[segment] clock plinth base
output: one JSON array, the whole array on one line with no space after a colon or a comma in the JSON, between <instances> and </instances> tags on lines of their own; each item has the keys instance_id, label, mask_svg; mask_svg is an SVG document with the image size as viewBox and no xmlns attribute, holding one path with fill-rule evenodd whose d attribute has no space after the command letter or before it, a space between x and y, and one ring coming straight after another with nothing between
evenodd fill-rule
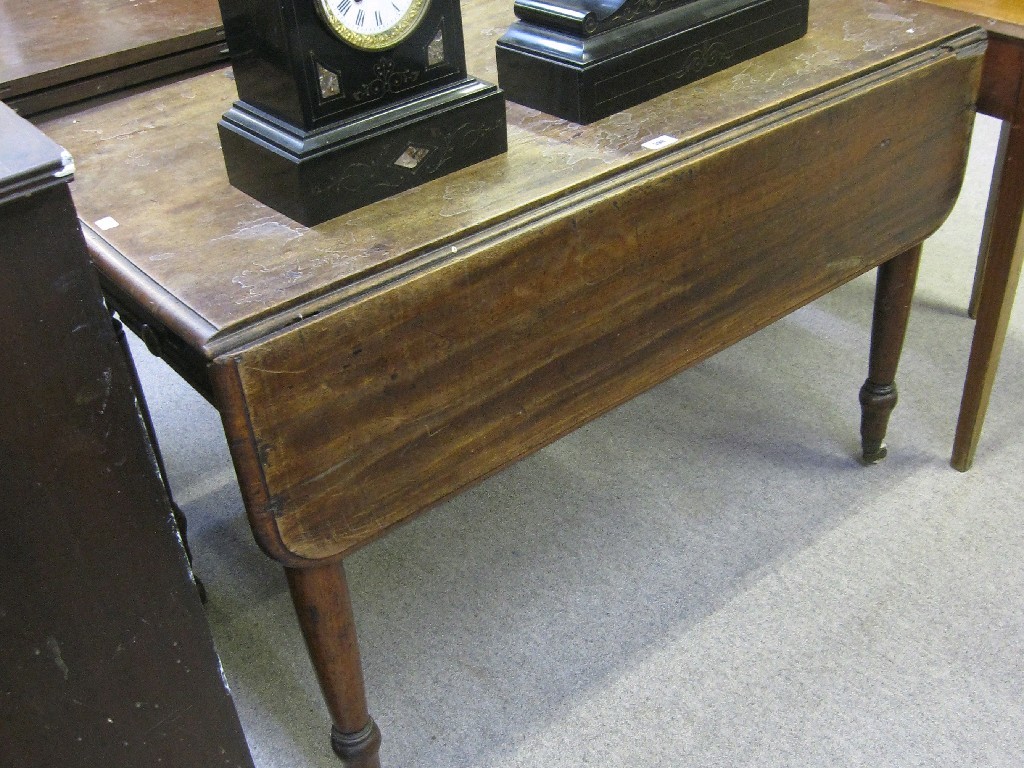
<instances>
[{"instance_id":1,"label":"clock plinth base","mask_svg":"<svg viewBox=\"0 0 1024 768\"><path fill-rule=\"evenodd\" d=\"M305 226L314 225L507 151L504 96L496 86L469 77L460 83L329 128L304 132L240 101L235 104L217 124L230 183L252 197Z\"/></svg>"},{"instance_id":2,"label":"clock plinth base","mask_svg":"<svg viewBox=\"0 0 1024 768\"><path fill-rule=\"evenodd\" d=\"M496 54L500 85L509 100L578 123L590 123L803 37L807 30L808 0L697 0L590 36L560 28L519 20L497 42Z\"/></svg>"}]
</instances>

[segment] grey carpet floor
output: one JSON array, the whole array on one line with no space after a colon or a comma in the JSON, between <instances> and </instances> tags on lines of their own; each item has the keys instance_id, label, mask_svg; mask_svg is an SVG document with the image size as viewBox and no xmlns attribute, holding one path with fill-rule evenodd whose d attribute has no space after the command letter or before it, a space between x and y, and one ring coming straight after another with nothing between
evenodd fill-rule
<instances>
[{"instance_id":1,"label":"grey carpet floor","mask_svg":"<svg viewBox=\"0 0 1024 768\"><path fill-rule=\"evenodd\" d=\"M1024 756L1024 528L1020 524L1024 456L1018 439L1024 424L1024 324L1012 324L975 468L961 475L948 462L973 325L965 314L999 124L979 117L964 193L947 223L927 244L900 373L901 401L889 426L889 459L871 468L858 463L858 389L865 375L874 276L865 276L635 400L362 550L347 561L371 708L385 736L381 754L386 768L478 768L614 766L1023 766ZM207 615L258 768L336 767L327 739L327 716L296 625L283 576L251 540L217 414L139 347L136 355L176 498L188 516L197 570L210 593Z\"/></svg>"}]
</instances>

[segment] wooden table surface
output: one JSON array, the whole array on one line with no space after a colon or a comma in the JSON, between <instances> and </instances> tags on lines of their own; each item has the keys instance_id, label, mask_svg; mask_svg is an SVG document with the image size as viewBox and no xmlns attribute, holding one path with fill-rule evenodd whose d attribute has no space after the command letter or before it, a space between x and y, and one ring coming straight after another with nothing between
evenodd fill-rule
<instances>
[{"instance_id":1,"label":"wooden table surface","mask_svg":"<svg viewBox=\"0 0 1024 768\"><path fill-rule=\"evenodd\" d=\"M875 2L820 0L812 10L812 32L804 39L745 64L592 125L581 126L509 103L509 153L505 156L307 230L227 185L215 123L236 97L228 73L209 74L46 124L46 130L74 152L79 170L76 191L84 221L153 282L137 286L140 301L161 302L167 292L178 304L167 308L167 324L191 346L201 347L207 357L295 321L314 297L343 288L403 262L558 199L587 184L611 178L680 151L741 122L751 122L797 100L934 45L935 38L963 26L925 14L908 2L880 12ZM496 81L493 44L514 17L507 3L468 3L464 12L470 72L484 80ZM669 149L644 149L643 143L664 134L680 140ZM104 183L109 167L129 166L114 185ZM94 222L112 216L119 227L99 232Z\"/></svg>"},{"instance_id":2,"label":"wooden table surface","mask_svg":"<svg viewBox=\"0 0 1024 768\"><path fill-rule=\"evenodd\" d=\"M20 0L0 0L0 98L27 115L147 80L223 59L223 32L217 0L76 0L58 5Z\"/></svg>"},{"instance_id":3,"label":"wooden table surface","mask_svg":"<svg viewBox=\"0 0 1024 768\"><path fill-rule=\"evenodd\" d=\"M1024 4L1019 0L924 0L932 4L969 13L989 22L988 27L999 30L1003 24L1024 27Z\"/></svg>"}]
</instances>

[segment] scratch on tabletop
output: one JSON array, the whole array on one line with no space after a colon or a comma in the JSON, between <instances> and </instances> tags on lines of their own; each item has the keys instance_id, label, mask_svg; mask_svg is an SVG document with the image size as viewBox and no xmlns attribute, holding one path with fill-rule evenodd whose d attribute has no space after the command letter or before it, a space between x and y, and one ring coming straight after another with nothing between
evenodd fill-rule
<instances>
[{"instance_id":1,"label":"scratch on tabletop","mask_svg":"<svg viewBox=\"0 0 1024 768\"><path fill-rule=\"evenodd\" d=\"M312 367L311 365L304 368L291 370L266 368L254 366L250 366L247 370L251 372L278 375L299 375L306 374Z\"/></svg>"},{"instance_id":2,"label":"scratch on tabletop","mask_svg":"<svg viewBox=\"0 0 1024 768\"><path fill-rule=\"evenodd\" d=\"M99 141L108 141L121 139L144 133L157 127L151 123L134 130L131 130L108 136L101 136Z\"/></svg>"},{"instance_id":3,"label":"scratch on tabletop","mask_svg":"<svg viewBox=\"0 0 1024 768\"><path fill-rule=\"evenodd\" d=\"M47 649L51 654L56 665L61 671L66 682L69 678L69 669L62 656L62 652L57 639L53 636L48 636L45 642Z\"/></svg>"}]
</instances>

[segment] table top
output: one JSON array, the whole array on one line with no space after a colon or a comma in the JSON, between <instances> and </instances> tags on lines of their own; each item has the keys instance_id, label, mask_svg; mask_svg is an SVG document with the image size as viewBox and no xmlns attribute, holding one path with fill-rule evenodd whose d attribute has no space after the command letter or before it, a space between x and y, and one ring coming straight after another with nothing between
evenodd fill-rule
<instances>
[{"instance_id":1,"label":"table top","mask_svg":"<svg viewBox=\"0 0 1024 768\"><path fill-rule=\"evenodd\" d=\"M78 0L60 5L59 14L53 4L15 0L0 0L0 98L10 99L31 91L52 87L176 53L186 49L223 40L223 32L217 0L148 0Z\"/></svg>"},{"instance_id":2,"label":"table top","mask_svg":"<svg viewBox=\"0 0 1024 768\"><path fill-rule=\"evenodd\" d=\"M502 227L543 215L546 205L578 190L608 184L681 151L690 151L725 131L935 47L965 29L963 22L910 1L818 0L811 5L810 30L806 38L591 125L581 126L509 103L509 153L312 228L303 227L235 190L227 182L216 125L236 96L228 70L209 73L44 123L43 129L76 157L77 173L73 189L80 216L93 233L99 268L172 331L208 358L301 320L365 281L393 279L407 264L459 248ZM513 19L511 4L498 0L463 4L470 73L496 83L494 43ZM678 140L672 146L652 149L644 144L663 135Z\"/></svg>"},{"instance_id":3,"label":"table top","mask_svg":"<svg viewBox=\"0 0 1024 768\"><path fill-rule=\"evenodd\" d=\"M969 13L978 17L978 21L987 27L1005 34L1024 38L1024 4L1019 0L924 0L927 2L936 5Z\"/></svg>"}]
</instances>

